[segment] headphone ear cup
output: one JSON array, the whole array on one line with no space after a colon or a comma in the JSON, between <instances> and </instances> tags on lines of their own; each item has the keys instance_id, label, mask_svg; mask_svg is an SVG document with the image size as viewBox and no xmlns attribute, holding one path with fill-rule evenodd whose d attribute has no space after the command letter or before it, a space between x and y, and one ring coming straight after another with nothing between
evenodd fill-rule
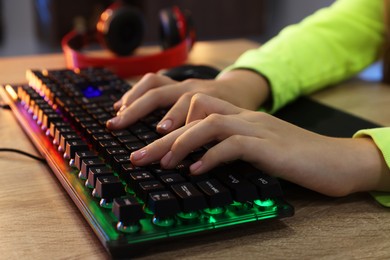
<instances>
[{"instance_id":1,"label":"headphone ear cup","mask_svg":"<svg viewBox=\"0 0 390 260\"><path fill-rule=\"evenodd\" d=\"M196 35L194 23L189 11L185 11L184 14L184 15L186 22L186 39L187 37L190 41L190 47L191 49L196 40Z\"/></svg>"},{"instance_id":2,"label":"headphone ear cup","mask_svg":"<svg viewBox=\"0 0 390 260\"><path fill-rule=\"evenodd\" d=\"M173 8L168 8L161 10L159 14L160 22L159 31L160 35L160 39L163 49L167 49L176 45L183 41L187 35L187 23L185 17L178 7L171 7Z\"/></svg>"},{"instance_id":3,"label":"headphone ear cup","mask_svg":"<svg viewBox=\"0 0 390 260\"><path fill-rule=\"evenodd\" d=\"M115 54L122 56L131 54L141 43L144 35L145 27L145 23L142 15L139 10L127 6L123 6L116 9L112 9L105 11L102 15L97 27L100 37L99 37L105 46Z\"/></svg>"}]
</instances>

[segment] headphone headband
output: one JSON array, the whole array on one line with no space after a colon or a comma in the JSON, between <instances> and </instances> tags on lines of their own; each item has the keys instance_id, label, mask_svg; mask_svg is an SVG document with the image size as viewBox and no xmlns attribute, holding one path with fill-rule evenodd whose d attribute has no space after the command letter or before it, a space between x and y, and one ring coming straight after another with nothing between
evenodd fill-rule
<instances>
[{"instance_id":1,"label":"headphone headband","mask_svg":"<svg viewBox=\"0 0 390 260\"><path fill-rule=\"evenodd\" d=\"M156 72L161 69L174 67L182 64L187 60L189 52L193 44L191 39L187 38L177 45L160 52L150 55L143 56L143 55L138 56L118 57L92 57L75 50L79 48L72 48L70 43L75 42L76 38L85 38L84 36L74 31L72 31L63 37L62 42L62 47L65 57L67 67L71 69L75 68L96 67L105 67L111 70L119 76L125 78L144 74L150 72ZM83 45L85 45L85 39Z\"/></svg>"},{"instance_id":2,"label":"headphone headband","mask_svg":"<svg viewBox=\"0 0 390 260\"><path fill-rule=\"evenodd\" d=\"M172 8L175 17L175 24L179 22L178 26L180 30L179 33L185 37L180 37L180 38L178 43L167 47L162 51L149 55L117 56L91 56L81 51L82 48L92 42L96 42L97 40L95 33L81 33L73 30L64 36L61 43L67 67L71 69L77 68L94 67L106 67L121 77L127 78L133 76L142 75L149 72L156 72L164 68L169 68L181 65L187 60L189 52L195 40L193 27L185 24L183 16L178 7ZM185 35L183 29L184 25L191 28L184 28L188 31Z\"/></svg>"}]
</instances>

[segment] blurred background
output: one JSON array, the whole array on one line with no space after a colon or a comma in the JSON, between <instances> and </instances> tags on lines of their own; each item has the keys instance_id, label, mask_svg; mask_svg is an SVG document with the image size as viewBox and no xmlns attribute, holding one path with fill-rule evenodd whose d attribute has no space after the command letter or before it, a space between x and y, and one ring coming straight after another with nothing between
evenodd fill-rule
<instances>
[{"instance_id":1,"label":"blurred background","mask_svg":"<svg viewBox=\"0 0 390 260\"><path fill-rule=\"evenodd\" d=\"M147 26L147 32L144 39L144 44L155 44L158 39L158 12L161 8L177 5L181 8L190 10L197 33L198 40L207 40L243 37L263 42L278 33L284 26L298 22L303 18L320 8L330 5L335 0L227 0L130 0L127 2L140 8L144 14ZM111 0L0 0L0 57L57 52L61 51L60 46L60 41L63 35L73 28L75 20L82 18L88 26L95 26L98 15L113 1Z\"/></svg>"}]
</instances>

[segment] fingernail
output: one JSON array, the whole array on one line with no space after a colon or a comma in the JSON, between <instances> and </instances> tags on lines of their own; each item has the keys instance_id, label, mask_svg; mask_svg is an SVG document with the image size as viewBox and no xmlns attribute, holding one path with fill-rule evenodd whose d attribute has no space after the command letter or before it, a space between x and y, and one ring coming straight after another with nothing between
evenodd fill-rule
<instances>
[{"instance_id":1,"label":"fingernail","mask_svg":"<svg viewBox=\"0 0 390 260\"><path fill-rule=\"evenodd\" d=\"M122 102L120 101L117 102L113 104L115 105L113 105L115 110L116 110L120 109Z\"/></svg>"},{"instance_id":2,"label":"fingernail","mask_svg":"<svg viewBox=\"0 0 390 260\"><path fill-rule=\"evenodd\" d=\"M115 117L107 121L107 126L109 127L115 125L119 122L119 118L117 117Z\"/></svg>"},{"instance_id":3,"label":"fingernail","mask_svg":"<svg viewBox=\"0 0 390 260\"><path fill-rule=\"evenodd\" d=\"M117 115L119 115L122 111L126 109L127 107L128 106L124 105L123 106L122 105L118 111L117 110Z\"/></svg>"},{"instance_id":4,"label":"fingernail","mask_svg":"<svg viewBox=\"0 0 390 260\"><path fill-rule=\"evenodd\" d=\"M164 120L164 121L159 123L157 126L157 128L164 130L169 130L173 124L173 121L170 119L166 119L168 120Z\"/></svg>"},{"instance_id":5,"label":"fingernail","mask_svg":"<svg viewBox=\"0 0 390 260\"><path fill-rule=\"evenodd\" d=\"M147 150L146 149L142 149L131 153L130 158L130 159L135 161L140 160L145 157L145 156L147 152Z\"/></svg>"},{"instance_id":6,"label":"fingernail","mask_svg":"<svg viewBox=\"0 0 390 260\"><path fill-rule=\"evenodd\" d=\"M192 174L196 174L199 169L200 169L202 165L202 161L198 161L196 162L189 167L190 171Z\"/></svg>"},{"instance_id":7,"label":"fingernail","mask_svg":"<svg viewBox=\"0 0 390 260\"><path fill-rule=\"evenodd\" d=\"M172 158L172 151L170 151L161 159L160 164L163 166L168 166Z\"/></svg>"}]
</instances>

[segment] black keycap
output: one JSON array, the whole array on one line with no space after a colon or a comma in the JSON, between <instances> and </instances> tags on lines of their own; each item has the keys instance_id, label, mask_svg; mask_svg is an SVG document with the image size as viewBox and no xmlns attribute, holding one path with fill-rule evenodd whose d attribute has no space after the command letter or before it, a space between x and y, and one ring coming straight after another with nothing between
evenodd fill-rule
<instances>
[{"instance_id":1,"label":"black keycap","mask_svg":"<svg viewBox=\"0 0 390 260\"><path fill-rule=\"evenodd\" d=\"M32 102L34 104L31 104L32 108L33 118L35 120L37 120L39 115L39 111L43 109L49 109L52 107L43 99L37 99Z\"/></svg>"},{"instance_id":2,"label":"black keycap","mask_svg":"<svg viewBox=\"0 0 390 260\"><path fill-rule=\"evenodd\" d=\"M281 197L283 194L279 181L275 178L268 175L262 172L250 164L246 163L242 161L237 161L231 164L230 164L232 171L239 172L246 179L255 185L260 199L267 199L277 197Z\"/></svg>"},{"instance_id":3,"label":"black keycap","mask_svg":"<svg viewBox=\"0 0 390 260\"><path fill-rule=\"evenodd\" d=\"M127 136L131 136L133 135L129 132L131 131L125 130L115 130L110 133L115 137Z\"/></svg>"},{"instance_id":4,"label":"black keycap","mask_svg":"<svg viewBox=\"0 0 390 260\"><path fill-rule=\"evenodd\" d=\"M250 177L249 180L251 182L257 187L258 195L259 193L259 198L263 200L271 198L279 197L283 196L283 193L280 184L278 180L272 177L262 173L258 172L258 173Z\"/></svg>"},{"instance_id":5,"label":"black keycap","mask_svg":"<svg viewBox=\"0 0 390 260\"><path fill-rule=\"evenodd\" d=\"M171 174L178 174L178 171L174 169L162 169L159 164L155 164L157 165L152 165L151 164L150 169L154 175L159 176Z\"/></svg>"},{"instance_id":6,"label":"black keycap","mask_svg":"<svg viewBox=\"0 0 390 260\"><path fill-rule=\"evenodd\" d=\"M130 155L129 153L125 153L123 154L119 154L114 156L113 159L113 164L119 164L130 163Z\"/></svg>"},{"instance_id":7,"label":"black keycap","mask_svg":"<svg viewBox=\"0 0 390 260\"><path fill-rule=\"evenodd\" d=\"M103 113L95 113L92 115L95 120L100 121L98 120L104 119L111 118L111 115L105 112L101 112Z\"/></svg>"},{"instance_id":8,"label":"black keycap","mask_svg":"<svg viewBox=\"0 0 390 260\"><path fill-rule=\"evenodd\" d=\"M108 133L104 133L106 134L93 134L91 139L95 148L96 148L100 147L98 146L99 142L104 141L110 140L114 140L113 137Z\"/></svg>"},{"instance_id":9,"label":"black keycap","mask_svg":"<svg viewBox=\"0 0 390 260\"><path fill-rule=\"evenodd\" d=\"M54 102L55 98L58 97L62 96L64 95L63 91L61 91L60 87L55 84L48 84L46 90L44 90L44 95L49 101Z\"/></svg>"},{"instance_id":10,"label":"black keycap","mask_svg":"<svg viewBox=\"0 0 390 260\"><path fill-rule=\"evenodd\" d=\"M75 131L67 133L61 133L60 136L60 141L59 145L58 150L62 152L63 151L65 150L66 146L66 142L70 140L80 140L81 138L77 135Z\"/></svg>"},{"instance_id":11,"label":"black keycap","mask_svg":"<svg viewBox=\"0 0 390 260\"><path fill-rule=\"evenodd\" d=\"M114 156L123 155L128 155L126 156L130 157L130 154L127 149L124 148L120 146L118 147L111 147L106 149L104 153L104 157L107 163L112 164L114 161Z\"/></svg>"},{"instance_id":12,"label":"black keycap","mask_svg":"<svg viewBox=\"0 0 390 260\"><path fill-rule=\"evenodd\" d=\"M130 143L126 143L125 146L130 152L132 152L140 149L144 147L146 145L142 142L132 142Z\"/></svg>"},{"instance_id":13,"label":"black keycap","mask_svg":"<svg viewBox=\"0 0 390 260\"><path fill-rule=\"evenodd\" d=\"M87 107L86 112L93 115L102 114L100 113L105 113L104 109L97 107L93 107L95 108L88 108Z\"/></svg>"},{"instance_id":14,"label":"black keycap","mask_svg":"<svg viewBox=\"0 0 390 260\"><path fill-rule=\"evenodd\" d=\"M166 174L159 176L160 179L162 183L169 186L175 184L179 183L186 182L186 179L179 174L178 173L175 173L171 174Z\"/></svg>"},{"instance_id":15,"label":"black keycap","mask_svg":"<svg viewBox=\"0 0 390 260\"><path fill-rule=\"evenodd\" d=\"M209 179L209 180L196 183L199 188L206 196L207 201L210 208L222 207L230 204L233 202L232 197L229 190L221 184L221 183L214 179Z\"/></svg>"},{"instance_id":16,"label":"black keycap","mask_svg":"<svg viewBox=\"0 0 390 260\"><path fill-rule=\"evenodd\" d=\"M143 210L142 206L137 200L135 197L127 196L128 197L116 198L114 199L113 203L112 210L114 214L120 222L124 223L126 225L132 224L137 222L141 219L145 218L145 214Z\"/></svg>"},{"instance_id":17,"label":"black keycap","mask_svg":"<svg viewBox=\"0 0 390 260\"><path fill-rule=\"evenodd\" d=\"M255 185L244 179L244 177L238 173L231 173L227 167L220 167L217 172L214 168L213 172L215 173L215 177L231 191L234 200L240 202L252 201L258 198L257 190Z\"/></svg>"},{"instance_id":18,"label":"black keycap","mask_svg":"<svg viewBox=\"0 0 390 260\"><path fill-rule=\"evenodd\" d=\"M71 108L66 108L67 112L69 113L69 117L72 119L80 118L82 117L86 117L90 116L83 110L79 108L81 107L73 107Z\"/></svg>"},{"instance_id":19,"label":"black keycap","mask_svg":"<svg viewBox=\"0 0 390 260\"><path fill-rule=\"evenodd\" d=\"M80 127L81 130L83 130L83 133L86 133L86 129L92 128L96 128L101 127L97 122L91 121L93 122L81 122Z\"/></svg>"},{"instance_id":20,"label":"black keycap","mask_svg":"<svg viewBox=\"0 0 390 260\"><path fill-rule=\"evenodd\" d=\"M62 134L68 134L72 133L75 134L75 132L72 127L69 126L71 125L66 125L68 126L64 126L56 127L54 128L55 134L53 142L53 144L58 145L60 145L61 135ZM52 123L51 125L53 125Z\"/></svg>"},{"instance_id":21,"label":"black keycap","mask_svg":"<svg viewBox=\"0 0 390 260\"><path fill-rule=\"evenodd\" d=\"M188 175L190 173L189 170L190 165L194 163L193 162L189 160L186 159L182 161L176 166L176 169L181 173L179 174Z\"/></svg>"},{"instance_id":22,"label":"black keycap","mask_svg":"<svg viewBox=\"0 0 390 260\"><path fill-rule=\"evenodd\" d=\"M86 110L96 109L98 108L98 104L94 103L83 103L82 106L83 109Z\"/></svg>"},{"instance_id":23,"label":"black keycap","mask_svg":"<svg viewBox=\"0 0 390 260\"><path fill-rule=\"evenodd\" d=\"M136 166L131 163L124 163L126 164L121 164L121 168L119 169L117 173L121 175L119 176L125 176L129 173L131 173L137 171L143 170L143 168L138 166Z\"/></svg>"},{"instance_id":24,"label":"black keycap","mask_svg":"<svg viewBox=\"0 0 390 260\"><path fill-rule=\"evenodd\" d=\"M131 163L130 159L130 155L128 154L124 154L122 155L115 155L112 160L112 164L111 164L114 170L115 171L119 173L121 170L122 169L122 165Z\"/></svg>"},{"instance_id":25,"label":"black keycap","mask_svg":"<svg viewBox=\"0 0 390 260\"><path fill-rule=\"evenodd\" d=\"M118 137L118 141L123 144L134 142L139 142L139 139L136 137L132 135L128 135L126 136L122 136Z\"/></svg>"},{"instance_id":26,"label":"black keycap","mask_svg":"<svg viewBox=\"0 0 390 260\"><path fill-rule=\"evenodd\" d=\"M77 105L73 99L69 97L59 97L55 98L55 104L59 106L60 108L65 109L63 108L68 107L77 106Z\"/></svg>"},{"instance_id":27,"label":"black keycap","mask_svg":"<svg viewBox=\"0 0 390 260\"><path fill-rule=\"evenodd\" d=\"M143 132L137 135L137 136L139 139L144 141L149 140L155 140L159 138L160 137L157 133L150 131L146 131L148 132Z\"/></svg>"},{"instance_id":28,"label":"black keycap","mask_svg":"<svg viewBox=\"0 0 390 260\"><path fill-rule=\"evenodd\" d=\"M154 115L149 115L141 119L140 120L140 121L147 125L152 129L155 129L158 123L160 122L161 118L162 117L158 117Z\"/></svg>"},{"instance_id":29,"label":"black keycap","mask_svg":"<svg viewBox=\"0 0 390 260\"><path fill-rule=\"evenodd\" d=\"M210 177L208 173L198 174L200 175L194 175L189 173L183 176L190 182L193 183L204 181L210 179Z\"/></svg>"},{"instance_id":30,"label":"black keycap","mask_svg":"<svg viewBox=\"0 0 390 260\"><path fill-rule=\"evenodd\" d=\"M66 127L70 127L70 124L67 122L61 121L57 121L59 122L52 122L50 125L50 129L49 133L52 138L55 138L56 132L58 128ZM58 139L58 143L56 145L60 144L59 143L59 137Z\"/></svg>"},{"instance_id":31,"label":"black keycap","mask_svg":"<svg viewBox=\"0 0 390 260\"><path fill-rule=\"evenodd\" d=\"M100 134L108 134L107 130L105 128L101 127L90 127L83 129L85 130L85 134L86 138L92 142L93 140L93 135Z\"/></svg>"},{"instance_id":32,"label":"black keycap","mask_svg":"<svg viewBox=\"0 0 390 260\"><path fill-rule=\"evenodd\" d=\"M103 177L98 177L96 181L96 185L94 191L94 196L101 198L107 201L108 202L112 202L114 198L117 198L125 195L126 193L123 185L119 178L116 176L105 176Z\"/></svg>"},{"instance_id":33,"label":"black keycap","mask_svg":"<svg viewBox=\"0 0 390 260\"><path fill-rule=\"evenodd\" d=\"M81 126L81 124L85 124L90 123L90 124L95 123L97 123L92 117L88 116L81 116L79 117L74 117L74 122L77 126Z\"/></svg>"},{"instance_id":34,"label":"black keycap","mask_svg":"<svg viewBox=\"0 0 390 260\"><path fill-rule=\"evenodd\" d=\"M89 169L88 178L86 181L85 185L90 188L94 188L96 185L96 181L98 177L113 176L114 176L114 174L112 170L108 167L106 166L97 166L95 167L90 167Z\"/></svg>"},{"instance_id":35,"label":"black keycap","mask_svg":"<svg viewBox=\"0 0 390 260\"><path fill-rule=\"evenodd\" d=\"M81 168L82 160L87 159L98 158L96 153L92 151L79 151L75 153L75 158L74 167L75 167L80 170L81 170Z\"/></svg>"},{"instance_id":36,"label":"black keycap","mask_svg":"<svg viewBox=\"0 0 390 260\"><path fill-rule=\"evenodd\" d=\"M134 124L127 129L132 133L136 135L141 133L150 131L150 129L148 127L141 123L136 123Z\"/></svg>"},{"instance_id":37,"label":"black keycap","mask_svg":"<svg viewBox=\"0 0 390 260\"><path fill-rule=\"evenodd\" d=\"M162 185L159 181L155 180L150 181L140 182L136 188L135 189L136 194L145 202L147 200L148 196L148 194L152 192L161 191L165 189L164 185Z\"/></svg>"},{"instance_id":38,"label":"black keycap","mask_svg":"<svg viewBox=\"0 0 390 260\"><path fill-rule=\"evenodd\" d=\"M176 195L178 196L180 205L183 212L191 212L207 208L207 204L204 195L190 183L179 183L181 184L176 184L171 186L171 188Z\"/></svg>"},{"instance_id":39,"label":"black keycap","mask_svg":"<svg viewBox=\"0 0 390 260\"><path fill-rule=\"evenodd\" d=\"M60 122L64 120L61 115L57 114L58 113L52 112L54 113L44 114L41 128L44 130L48 129L50 126L51 122Z\"/></svg>"},{"instance_id":40,"label":"black keycap","mask_svg":"<svg viewBox=\"0 0 390 260\"><path fill-rule=\"evenodd\" d=\"M89 148L88 144L84 141L80 139L76 140L70 140L66 142L66 146L64 156L65 159L74 159L75 157L75 153L78 151L88 151L89 149Z\"/></svg>"},{"instance_id":41,"label":"black keycap","mask_svg":"<svg viewBox=\"0 0 390 260\"><path fill-rule=\"evenodd\" d=\"M129 186L129 187L133 189L133 190L136 189L139 183L142 182L148 181L155 180L155 178L150 172L146 171L135 171L122 175L122 176L125 181Z\"/></svg>"},{"instance_id":42,"label":"black keycap","mask_svg":"<svg viewBox=\"0 0 390 260\"><path fill-rule=\"evenodd\" d=\"M116 147L121 147L120 143L112 139L113 140L107 140L101 141L98 143L97 150L98 150L100 154L104 155L104 153L107 148Z\"/></svg>"},{"instance_id":43,"label":"black keycap","mask_svg":"<svg viewBox=\"0 0 390 260\"><path fill-rule=\"evenodd\" d=\"M98 121L101 126L106 126L108 120L109 120L113 117L111 115L105 118L100 118Z\"/></svg>"},{"instance_id":44,"label":"black keycap","mask_svg":"<svg viewBox=\"0 0 390 260\"><path fill-rule=\"evenodd\" d=\"M98 167L105 166L104 162L99 158L94 158L90 159L83 159L81 165L81 169L79 175L78 175L80 179L84 179L84 180L88 178L88 175L90 167Z\"/></svg>"},{"instance_id":45,"label":"black keycap","mask_svg":"<svg viewBox=\"0 0 390 260\"><path fill-rule=\"evenodd\" d=\"M65 114L71 116L75 116L86 115L86 113L84 109L82 107L78 106L74 106L70 107L65 107Z\"/></svg>"},{"instance_id":46,"label":"black keycap","mask_svg":"<svg viewBox=\"0 0 390 260\"><path fill-rule=\"evenodd\" d=\"M154 213L156 217L160 218L164 218L171 217L178 213L180 209L178 201L176 197L169 191L160 191L156 192L150 192L147 204L149 209Z\"/></svg>"},{"instance_id":47,"label":"black keycap","mask_svg":"<svg viewBox=\"0 0 390 260\"><path fill-rule=\"evenodd\" d=\"M38 114L37 122L39 126L40 125L42 124L44 115L47 114L55 113L55 111L50 107L48 108L39 109Z\"/></svg>"}]
</instances>

